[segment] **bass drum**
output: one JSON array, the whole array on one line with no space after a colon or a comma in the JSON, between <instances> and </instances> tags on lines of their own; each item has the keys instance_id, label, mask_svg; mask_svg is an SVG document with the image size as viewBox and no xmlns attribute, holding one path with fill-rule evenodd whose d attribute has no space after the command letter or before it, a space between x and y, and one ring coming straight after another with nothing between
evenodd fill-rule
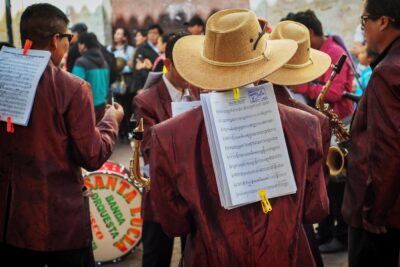
<instances>
[{"instance_id":1,"label":"bass drum","mask_svg":"<svg viewBox=\"0 0 400 267\"><path fill-rule=\"evenodd\" d=\"M118 262L139 245L142 235L142 227L143 221L141 217L141 192L128 177L111 171L101 170L94 172L84 174L84 184L90 192L90 213L91 227L93 235L93 241L92 245L94 253L95 261L99 264L110 262Z\"/></svg>"},{"instance_id":2,"label":"bass drum","mask_svg":"<svg viewBox=\"0 0 400 267\"><path fill-rule=\"evenodd\" d=\"M129 171L124 165L108 160L108 161L104 163L100 169L97 171L107 171L116 173L128 178L129 176Z\"/></svg>"}]
</instances>

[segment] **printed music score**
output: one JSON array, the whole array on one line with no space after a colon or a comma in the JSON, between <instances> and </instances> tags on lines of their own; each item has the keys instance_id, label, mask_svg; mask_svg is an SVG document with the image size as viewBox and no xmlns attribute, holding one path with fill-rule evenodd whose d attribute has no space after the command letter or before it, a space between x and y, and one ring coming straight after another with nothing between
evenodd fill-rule
<instances>
[{"instance_id":1,"label":"printed music score","mask_svg":"<svg viewBox=\"0 0 400 267\"><path fill-rule=\"evenodd\" d=\"M296 185L283 132L277 104L272 85L269 83L254 87L241 88L240 99L234 101L231 91L206 94L201 94L201 99L212 159L222 206L229 209L259 201L258 190L265 189L269 198L277 197L292 194L297 191Z\"/></svg>"},{"instance_id":2,"label":"printed music score","mask_svg":"<svg viewBox=\"0 0 400 267\"><path fill-rule=\"evenodd\" d=\"M27 55L23 55L22 50L3 46L0 52L0 120L6 121L8 117L12 118L13 123L25 126L28 124L33 103L37 87L40 79L47 65L51 55L49 51L29 50Z\"/></svg>"}]
</instances>

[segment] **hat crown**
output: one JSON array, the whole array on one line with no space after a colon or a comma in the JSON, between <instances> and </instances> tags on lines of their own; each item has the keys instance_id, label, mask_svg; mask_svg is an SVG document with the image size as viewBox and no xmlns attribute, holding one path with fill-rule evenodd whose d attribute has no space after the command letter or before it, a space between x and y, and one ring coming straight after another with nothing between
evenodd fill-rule
<instances>
[{"instance_id":1,"label":"hat crown","mask_svg":"<svg viewBox=\"0 0 400 267\"><path fill-rule=\"evenodd\" d=\"M277 24L277 25L269 37L270 40L290 39L297 42L298 46L297 50L294 56L287 63L287 65L294 65L292 66L302 65L310 63L310 51L311 47L310 38L310 34L308 28L302 24L292 21L284 21Z\"/></svg>"},{"instance_id":2,"label":"hat crown","mask_svg":"<svg viewBox=\"0 0 400 267\"><path fill-rule=\"evenodd\" d=\"M209 18L206 27L206 31L203 49L203 57L207 60L219 63L231 63L231 64L247 62L259 57L263 54L266 48L266 37L265 35L259 38L259 35L262 31L257 20L255 13L246 9L231 9L218 12ZM258 39L258 42L256 46L255 45Z\"/></svg>"}]
</instances>

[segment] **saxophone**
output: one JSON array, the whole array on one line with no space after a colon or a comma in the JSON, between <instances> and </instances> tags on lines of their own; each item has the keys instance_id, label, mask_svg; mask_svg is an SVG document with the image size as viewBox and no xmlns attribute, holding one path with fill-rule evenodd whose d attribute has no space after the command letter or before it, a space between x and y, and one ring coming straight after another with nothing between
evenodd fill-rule
<instances>
[{"instance_id":1,"label":"saxophone","mask_svg":"<svg viewBox=\"0 0 400 267\"><path fill-rule=\"evenodd\" d=\"M140 165L139 161L140 157L140 146L143 139L144 131L143 122L143 118L141 118L137 126L133 131L133 140L134 146L133 153L133 157L130 161L130 178L135 181L138 186L143 187L148 191L150 190L150 178L146 178L141 175L140 170Z\"/></svg>"},{"instance_id":2,"label":"saxophone","mask_svg":"<svg viewBox=\"0 0 400 267\"><path fill-rule=\"evenodd\" d=\"M141 175L140 170L140 161L139 163L140 155L140 147L144 137L144 133L143 118L141 118L137 126L133 131L133 141L134 145L133 150L133 157L130 161L130 178L140 187L145 187L146 191L150 191L150 178L147 178ZM189 88L185 88L182 95L182 101L185 102L192 101L193 99L191 92Z\"/></svg>"},{"instance_id":3,"label":"saxophone","mask_svg":"<svg viewBox=\"0 0 400 267\"><path fill-rule=\"evenodd\" d=\"M346 60L347 56L343 54L336 65L334 65L332 73L330 78L321 91L316 101L316 108L321 112L329 118L330 124L331 129L336 139L337 145L329 148L327 159L327 164L329 168L331 176L335 177L341 175L345 175L345 167L346 157L348 154L348 143L350 136L349 132L346 128L343 122L339 119L338 115L334 113L333 109L325 102L325 96L332 82L336 75L340 72L342 67Z\"/></svg>"}]
</instances>

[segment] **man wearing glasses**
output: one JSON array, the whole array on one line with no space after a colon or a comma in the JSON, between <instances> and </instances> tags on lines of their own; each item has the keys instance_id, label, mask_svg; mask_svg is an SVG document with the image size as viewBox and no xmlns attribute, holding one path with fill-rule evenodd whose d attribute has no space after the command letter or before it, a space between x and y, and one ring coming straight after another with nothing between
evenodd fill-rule
<instances>
[{"instance_id":1,"label":"man wearing glasses","mask_svg":"<svg viewBox=\"0 0 400 267\"><path fill-rule=\"evenodd\" d=\"M348 159L348 173L345 193L342 210L343 216L349 225L349 267L374 266L399 267L400 227L400 95L400 0L365 0L361 21L368 47L381 55L371 64L373 72L369 83L356 111L351 127L351 136Z\"/></svg>"},{"instance_id":2,"label":"man wearing glasses","mask_svg":"<svg viewBox=\"0 0 400 267\"><path fill-rule=\"evenodd\" d=\"M106 161L111 154L118 128L118 123L122 120L123 110L119 104L107 108L104 118L95 127L95 118L90 85L84 81L58 68L64 53L68 50L71 34L66 33L69 20L61 10L49 4L37 4L28 7L22 14L20 25L22 44L28 39L33 41L32 49L46 50L51 53L51 58L39 82L32 109L30 120L27 127L15 125L14 134L7 133L5 123L0 123L0 259L12 266L49 267L81 267L95 266L91 245L92 241L87 191L83 187L81 168L96 170Z\"/></svg>"}]
</instances>

